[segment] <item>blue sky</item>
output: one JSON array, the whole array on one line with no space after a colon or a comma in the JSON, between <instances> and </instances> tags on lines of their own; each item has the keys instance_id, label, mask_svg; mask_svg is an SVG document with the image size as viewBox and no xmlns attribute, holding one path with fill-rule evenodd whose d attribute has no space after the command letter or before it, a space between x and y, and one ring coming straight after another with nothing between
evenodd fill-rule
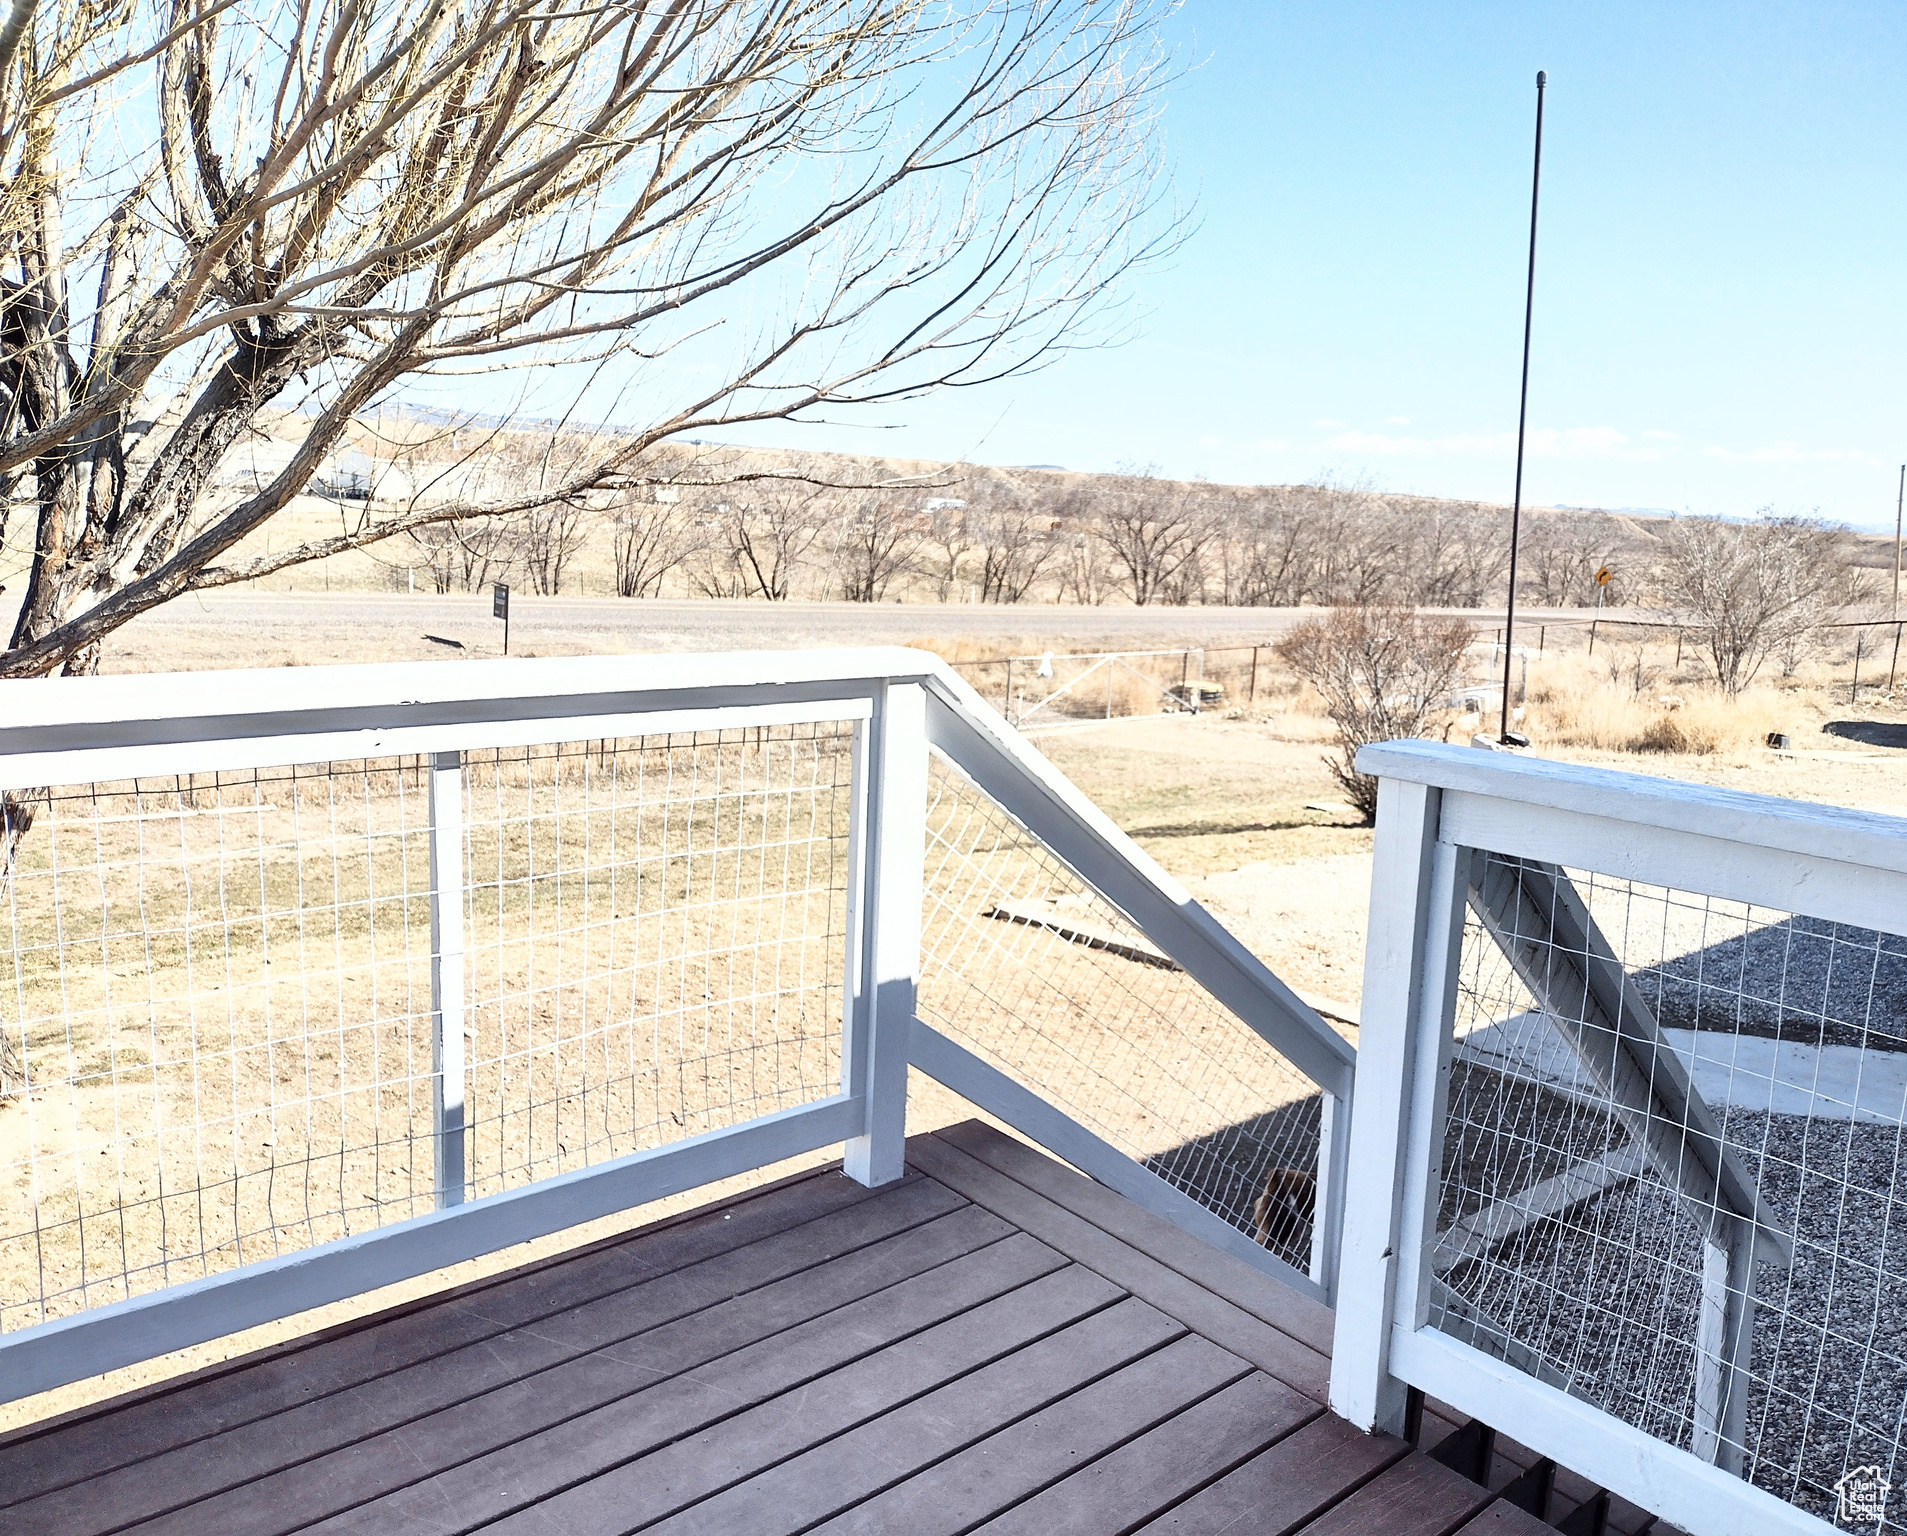
<instances>
[{"instance_id":1,"label":"blue sky","mask_svg":"<svg viewBox=\"0 0 1907 1536\"><path fill-rule=\"evenodd\" d=\"M1527 499L1744 515L1766 504L1891 529L1898 466L1907 456L1902 380L1907 378L1907 10L1895 5L1275 4L1260 0L1190 0L1168 26L1189 72L1173 87L1165 120L1180 187L1197 199L1200 227L1173 264L1138 281L1136 339L1016 382L909 404L884 431L829 427L804 438L815 446L1099 469L1152 460L1170 474L1249 482L1368 476L1387 489L1508 501L1511 488L1535 70L1549 71Z\"/></svg>"}]
</instances>

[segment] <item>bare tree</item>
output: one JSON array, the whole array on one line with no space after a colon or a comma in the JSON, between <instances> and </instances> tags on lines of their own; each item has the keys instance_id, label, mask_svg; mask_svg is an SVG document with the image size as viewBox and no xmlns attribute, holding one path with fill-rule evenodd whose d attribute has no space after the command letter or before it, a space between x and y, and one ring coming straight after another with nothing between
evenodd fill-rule
<instances>
[{"instance_id":1,"label":"bare tree","mask_svg":"<svg viewBox=\"0 0 1907 1536\"><path fill-rule=\"evenodd\" d=\"M533 489L538 505L618 488L651 445L710 427L881 404L939 386L984 384L1103 334L1100 298L1123 272L1172 244L1176 223L1157 193L1151 106L1166 68L1151 27L1157 0L1003 0L941 7L900 0L711 0L653 5L525 0L447 9L435 0L132 1L47 10L14 0L0 92L0 493L33 524L25 594L0 677L90 670L102 639L135 616L182 593L255 578L431 523L528 510L469 450L456 494L365 509L338 533L266 550L260 536L362 418L424 376L481 375L478 411L507 416L530 402L543 420L629 420ZM225 495L218 471L232 445L267 411L304 422L296 453L262 485Z\"/></svg>"},{"instance_id":2,"label":"bare tree","mask_svg":"<svg viewBox=\"0 0 1907 1536\"><path fill-rule=\"evenodd\" d=\"M477 591L509 577L517 554L516 530L509 523L499 520L479 517L448 524L455 534L454 548L459 564L462 591Z\"/></svg>"},{"instance_id":3,"label":"bare tree","mask_svg":"<svg viewBox=\"0 0 1907 1536\"><path fill-rule=\"evenodd\" d=\"M676 492L664 489L652 492L649 500L634 492L613 505L607 515L610 520L616 591L619 596L637 598L657 596L665 578L701 547L701 531L684 513Z\"/></svg>"},{"instance_id":4,"label":"bare tree","mask_svg":"<svg viewBox=\"0 0 1907 1536\"><path fill-rule=\"evenodd\" d=\"M692 578L700 590L708 596L758 595L772 601L789 599L806 557L829 525L824 488L807 482L760 482L750 488L749 499L715 503L708 531L711 536Z\"/></svg>"},{"instance_id":5,"label":"bare tree","mask_svg":"<svg viewBox=\"0 0 1907 1536\"><path fill-rule=\"evenodd\" d=\"M1170 595L1195 556L1207 525L1206 510L1195 487L1161 480L1154 465L1127 474L1116 486L1095 492L1098 531L1111 557L1112 564L1136 605L1142 606Z\"/></svg>"},{"instance_id":6,"label":"bare tree","mask_svg":"<svg viewBox=\"0 0 1907 1536\"><path fill-rule=\"evenodd\" d=\"M1338 734L1339 750L1326 764L1368 822L1375 822L1377 780L1355 771L1356 750L1369 743L1420 736L1457 678L1471 634L1466 625L1395 607L1343 608L1293 629L1278 646L1279 656L1320 693Z\"/></svg>"},{"instance_id":7,"label":"bare tree","mask_svg":"<svg viewBox=\"0 0 1907 1536\"><path fill-rule=\"evenodd\" d=\"M1314 560L1315 525L1289 487L1277 487L1254 497L1236 508L1236 550L1230 557L1238 574L1226 583L1231 591L1235 580L1236 601L1244 604L1293 607L1304 601Z\"/></svg>"},{"instance_id":8,"label":"bare tree","mask_svg":"<svg viewBox=\"0 0 1907 1536\"><path fill-rule=\"evenodd\" d=\"M1064 559L1063 582L1065 589L1077 604L1097 606L1104 603L1110 594L1112 581L1106 544L1093 522L1082 519L1063 526L1058 536L1062 539Z\"/></svg>"},{"instance_id":9,"label":"bare tree","mask_svg":"<svg viewBox=\"0 0 1907 1536\"><path fill-rule=\"evenodd\" d=\"M1664 600L1702 630L1704 644L1721 687L1732 696L1749 685L1770 656L1800 640L1823 623L1837 606L1858 597L1857 575L1848 556L1846 531L1800 516L1778 516L1766 509L1752 522L1730 522L1717 517L1684 517L1673 520L1661 538L1657 580Z\"/></svg>"},{"instance_id":10,"label":"bare tree","mask_svg":"<svg viewBox=\"0 0 1907 1536\"><path fill-rule=\"evenodd\" d=\"M977 546L968 501L957 494L927 499L925 503L926 525L919 553L922 571L933 583L938 601L945 603L957 597L961 584L966 578L967 558Z\"/></svg>"},{"instance_id":11,"label":"bare tree","mask_svg":"<svg viewBox=\"0 0 1907 1536\"><path fill-rule=\"evenodd\" d=\"M1604 600L1619 601L1628 585L1624 575L1628 562L1617 553L1617 538L1622 526L1607 514L1542 513L1529 517L1523 528L1519 553L1519 587L1521 595L1537 603L1558 606L1583 606L1596 602L1596 572L1609 565L1615 573Z\"/></svg>"},{"instance_id":12,"label":"bare tree","mask_svg":"<svg viewBox=\"0 0 1907 1536\"><path fill-rule=\"evenodd\" d=\"M410 545L421 557L434 591L441 595L458 590L457 527L453 524L432 524L410 530L407 535Z\"/></svg>"},{"instance_id":13,"label":"bare tree","mask_svg":"<svg viewBox=\"0 0 1907 1536\"><path fill-rule=\"evenodd\" d=\"M894 579L914 568L924 537L924 516L895 505L891 499L876 493L864 493L847 499L840 514L841 536L836 556L842 594L847 601L881 602Z\"/></svg>"},{"instance_id":14,"label":"bare tree","mask_svg":"<svg viewBox=\"0 0 1907 1536\"><path fill-rule=\"evenodd\" d=\"M587 541L594 518L579 500L561 498L538 502L520 513L522 556L534 593L547 596L559 595L573 559Z\"/></svg>"},{"instance_id":15,"label":"bare tree","mask_svg":"<svg viewBox=\"0 0 1907 1536\"><path fill-rule=\"evenodd\" d=\"M994 497L979 519L978 534L981 556L979 588L982 602L1015 604L1022 601L1054 560L1056 522L1029 501L1009 491Z\"/></svg>"},{"instance_id":16,"label":"bare tree","mask_svg":"<svg viewBox=\"0 0 1907 1536\"><path fill-rule=\"evenodd\" d=\"M1398 590L1418 605L1446 608L1473 608L1501 601L1501 589L1507 577L1509 537L1508 510L1481 503L1412 498L1392 502L1392 512L1406 523L1399 541L1401 564L1396 583Z\"/></svg>"}]
</instances>

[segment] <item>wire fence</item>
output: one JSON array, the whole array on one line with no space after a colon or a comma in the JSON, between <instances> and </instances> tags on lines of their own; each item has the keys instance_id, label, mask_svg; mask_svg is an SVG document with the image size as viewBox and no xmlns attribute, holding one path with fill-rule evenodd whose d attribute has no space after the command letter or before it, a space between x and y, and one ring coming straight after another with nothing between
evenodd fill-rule
<instances>
[{"instance_id":1,"label":"wire fence","mask_svg":"<svg viewBox=\"0 0 1907 1536\"><path fill-rule=\"evenodd\" d=\"M1045 846L948 762L935 756L930 779L919 1012L924 1019L1303 1270L1309 1265L1321 1104L1315 1085L1184 972Z\"/></svg>"},{"instance_id":2,"label":"wire fence","mask_svg":"<svg viewBox=\"0 0 1907 1536\"><path fill-rule=\"evenodd\" d=\"M1260 694L1261 661L1267 683L1273 645L1259 644L1138 651L1086 653L1051 652L1034 655L960 658L952 663L1014 726L1033 731L1137 717L1197 714L1207 710L1254 706Z\"/></svg>"},{"instance_id":3,"label":"wire fence","mask_svg":"<svg viewBox=\"0 0 1907 1536\"><path fill-rule=\"evenodd\" d=\"M396 757L45 790L15 808L31 815L4 872L6 934L0 969L0 1332L421 1214L435 1205L429 760ZM463 760L467 1192L480 1196L838 1092L854 728L822 723L471 752Z\"/></svg>"},{"instance_id":4,"label":"wire fence","mask_svg":"<svg viewBox=\"0 0 1907 1536\"><path fill-rule=\"evenodd\" d=\"M1907 1388L1907 939L1685 892L1477 854L1462 944L1429 1319L1651 1434L1724 1466L1798 1506L1834 1519L1844 1478L1902 1480Z\"/></svg>"}]
</instances>

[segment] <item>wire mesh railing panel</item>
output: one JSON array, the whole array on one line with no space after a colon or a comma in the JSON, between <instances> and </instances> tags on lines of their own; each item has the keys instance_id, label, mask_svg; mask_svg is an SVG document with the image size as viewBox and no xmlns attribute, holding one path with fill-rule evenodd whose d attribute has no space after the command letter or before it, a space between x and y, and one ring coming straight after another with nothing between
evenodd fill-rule
<instances>
[{"instance_id":1,"label":"wire mesh railing panel","mask_svg":"<svg viewBox=\"0 0 1907 1536\"><path fill-rule=\"evenodd\" d=\"M0 1326L10 1330L430 1209L432 1109L427 786L415 760L381 760L52 789L16 802L4 897L7 938L0 959L0 1075Z\"/></svg>"},{"instance_id":2,"label":"wire mesh railing panel","mask_svg":"<svg viewBox=\"0 0 1907 1536\"><path fill-rule=\"evenodd\" d=\"M923 1019L1302 1269L1308 1265L1321 1101L1314 1084L1175 964L1024 827L938 754L930 778L919 1011ZM1262 1213L1255 1209L1269 1184L1275 1197Z\"/></svg>"},{"instance_id":3,"label":"wire mesh railing panel","mask_svg":"<svg viewBox=\"0 0 1907 1536\"><path fill-rule=\"evenodd\" d=\"M1656 1437L1725 1466L1780 1497L1832 1520L1847 1478L1901 1482L1907 1402L1907 939L1715 898L1479 853L1462 942L1428 1319Z\"/></svg>"},{"instance_id":4,"label":"wire mesh railing panel","mask_svg":"<svg viewBox=\"0 0 1907 1536\"><path fill-rule=\"evenodd\" d=\"M425 1213L435 1207L430 760L407 757L48 789L9 802L9 857L0 877L0 1331L8 1331ZM479 1196L838 1092L853 726L821 724L468 753L463 770L467 1192Z\"/></svg>"},{"instance_id":5,"label":"wire mesh railing panel","mask_svg":"<svg viewBox=\"0 0 1907 1536\"><path fill-rule=\"evenodd\" d=\"M474 754L466 760L470 1081L466 1141L473 1193L480 1195L825 1097L839 1090L853 728L821 724Z\"/></svg>"}]
</instances>

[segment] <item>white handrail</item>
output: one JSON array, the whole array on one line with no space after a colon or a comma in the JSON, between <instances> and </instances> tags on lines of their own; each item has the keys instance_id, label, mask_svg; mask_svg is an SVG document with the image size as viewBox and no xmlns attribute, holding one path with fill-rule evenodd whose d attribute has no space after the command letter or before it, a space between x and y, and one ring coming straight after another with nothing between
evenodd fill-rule
<instances>
[{"instance_id":1,"label":"white handrail","mask_svg":"<svg viewBox=\"0 0 1907 1536\"><path fill-rule=\"evenodd\" d=\"M1651 776L1420 740L1401 740L1364 747L1358 755L1357 770L1378 777L1510 801L1525 807L1544 807L1864 867L1907 873L1907 818Z\"/></svg>"}]
</instances>

